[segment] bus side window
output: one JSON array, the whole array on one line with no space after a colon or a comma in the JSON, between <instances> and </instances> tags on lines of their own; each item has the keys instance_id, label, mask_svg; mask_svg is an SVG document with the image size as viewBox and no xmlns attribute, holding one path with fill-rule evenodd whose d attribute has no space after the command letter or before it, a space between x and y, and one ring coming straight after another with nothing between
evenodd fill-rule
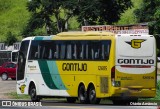
<instances>
[{"instance_id":1,"label":"bus side window","mask_svg":"<svg viewBox=\"0 0 160 109\"><path fill-rule=\"evenodd\" d=\"M82 43L80 50L81 48L80 55L80 59L84 59L84 45Z\"/></svg>"},{"instance_id":2,"label":"bus side window","mask_svg":"<svg viewBox=\"0 0 160 109\"><path fill-rule=\"evenodd\" d=\"M44 59L45 55L45 47L42 47L42 59Z\"/></svg>"},{"instance_id":3,"label":"bus side window","mask_svg":"<svg viewBox=\"0 0 160 109\"><path fill-rule=\"evenodd\" d=\"M66 49L66 45L65 44L61 44L61 56L60 54L61 57L59 58L64 59L67 57L65 56L66 52L65 54Z\"/></svg>"},{"instance_id":4,"label":"bus side window","mask_svg":"<svg viewBox=\"0 0 160 109\"><path fill-rule=\"evenodd\" d=\"M50 49L47 45L46 47L45 58L45 59L49 59Z\"/></svg>"},{"instance_id":5,"label":"bus side window","mask_svg":"<svg viewBox=\"0 0 160 109\"><path fill-rule=\"evenodd\" d=\"M86 59L88 59L88 44L86 44Z\"/></svg>"},{"instance_id":6,"label":"bus side window","mask_svg":"<svg viewBox=\"0 0 160 109\"><path fill-rule=\"evenodd\" d=\"M49 53L49 55L48 59L53 59L52 54L52 50L50 48Z\"/></svg>"},{"instance_id":7,"label":"bus side window","mask_svg":"<svg viewBox=\"0 0 160 109\"><path fill-rule=\"evenodd\" d=\"M52 43L50 47L49 55L49 59L56 59L55 55L56 49L55 41L52 41Z\"/></svg>"},{"instance_id":8,"label":"bus side window","mask_svg":"<svg viewBox=\"0 0 160 109\"><path fill-rule=\"evenodd\" d=\"M88 59L88 53L87 55L88 51L88 41L83 41L81 42L80 53L80 59L84 59L84 60Z\"/></svg>"},{"instance_id":9,"label":"bus side window","mask_svg":"<svg viewBox=\"0 0 160 109\"><path fill-rule=\"evenodd\" d=\"M104 52L104 44L102 44L102 55L101 53L102 57L101 59L104 60L105 55L104 57L105 53Z\"/></svg>"},{"instance_id":10,"label":"bus side window","mask_svg":"<svg viewBox=\"0 0 160 109\"><path fill-rule=\"evenodd\" d=\"M100 52L99 48L95 53L95 59L99 59L99 50Z\"/></svg>"},{"instance_id":11,"label":"bus side window","mask_svg":"<svg viewBox=\"0 0 160 109\"><path fill-rule=\"evenodd\" d=\"M81 47L79 43L77 41L76 46L77 58L78 59L80 59Z\"/></svg>"},{"instance_id":12,"label":"bus side window","mask_svg":"<svg viewBox=\"0 0 160 109\"><path fill-rule=\"evenodd\" d=\"M71 53L72 51L72 59L77 59L77 45L76 44L72 44L72 48Z\"/></svg>"},{"instance_id":13,"label":"bus side window","mask_svg":"<svg viewBox=\"0 0 160 109\"><path fill-rule=\"evenodd\" d=\"M101 46L102 50L102 59L104 60L108 60L109 58L110 51L110 47L111 41L107 40L108 41L102 41L102 48Z\"/></svg>"},{"instance_id":14,"label":"bus side window","mask_svg":"<svg viewBox=\"0 0 160 109\"><path fill-rule=\"evenodd\" d=\"M29 60L35 60L38 59L38 52L39 52L39 47L38 44L39 44L39 41L33 41L31 42L31 47L30 47L29 58L28 58ZM37 46L38 46L38 47Z\"/></svg>"},{"instance_id":15,"label":"bus side window","mask_svg":"<svg viewBox=\"0 0 160 109\"><path fill-rule=\"evenodd\" d=\"M56 44L56 49L54 53L54 58L57 59L59 58L59 44Z\"/></svg>"},{"instance_id":16,"label":"bus side window","mask_svg":"<svg viewBox=\"0 0 160 109\"><path fill-rule=\"evenodd\" d=\"M58 56L56 55L58 54L55 50L54 55L55 60Z\"/></svg>"},{"instance_id":17,"label":"bus side window","mask_svg":"<svg viewBox=\"0 0 160 109\"><path fill-rule=\"evenodd\" d=\"M94 53L94 49L92 47L91 52L91 56L93 61L94 60L94 56L95 58Z\"/></svg>"},{"instance_id":18,"label":"bus side window","mask_svg":"<svg viewBox=\"0 0 160 109\"><path fill-rule=\"evenodd\" d=\"M108 61L109 57L110 49L110 45L108 44L106 48L107 49L105 53L105 59L107 59Z\"/></svg>"},{"instance_id":19,"label":"bus side window","mask_svg":"<svg viewBox=\"0 0 160 109\"><path fill-rule=\"evenodd\" d=\"M37 59L41 58L40 57L40 51L41 47L42 46L38 45L37 55ZM35 55L36 55L36 54L35 53Z\"/></svg>"},{"instance_id":20,"label":"bus side window","mask_svg":"<svg viewBox=\"0 0 160 109\"><path fill-rule=\"evenodd\" d=\"M71 44L68 44L67 47L67 59L72 59L72 53Z\"/></svg>"},{"instance_id":21,"label":"bus side window","mask_svg":"<svg viewBox=\"0 0 160 109\"><path fill-rule=\"evenodd\" d=\"M35 52L34 58L37 59L38 59L38 52Z\"/></svg>"}]
</instances>

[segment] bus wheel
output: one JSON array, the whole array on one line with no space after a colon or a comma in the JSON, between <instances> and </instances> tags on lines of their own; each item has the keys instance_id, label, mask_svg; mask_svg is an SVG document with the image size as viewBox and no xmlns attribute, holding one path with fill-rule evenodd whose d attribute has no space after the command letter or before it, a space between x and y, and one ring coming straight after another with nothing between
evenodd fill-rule
<instances>
[{"instance_id":1,"label":"bus wheel","mask_svg":"<svg viewBox=\"0 0 160 109\"><path fill-rule=\"evenodd\" d=\"M85 89L85 86L84 85L80 85L79 89L78 90L78 96L80 103L84 103L82 104L87 103L88 99L87 101L87 93Z\"/></svg>"},{"instance_id":2,"label":"bus wheel","mask_svg":"<svg viewBox=\"0 0 160 109\"><path fill-rule=\"evenodd\" d=\"M101 99L100 98L96 98L96 92L94 86L91 86L89 90L89 100L91 104L99 104Z\"/></svg>"},{"instance_id":3,"label":"bus wheel","mask_svg":"<svg viewBox=\"0 0 160 109\"><path fill-rule=\"evenodd\" d=\"M70 103L75 103L76 102L76 98L72 97L67 97L67 102Z\"/></svg>"},{"instance_id":4,"label":"bus wheel","mask_svg":"<svg viewBox=\"0 0 160 109\"><path fill-rule=\"evenodd\" d=\"M29 93L32 101L35 102L39 102L40 100L40 99L36 94L36 90L35 85L32 85L30 88L30 92Z\"/></svg>"},{"instance_id":5,"label":"bus wheel","mask_svg":"<svg viewBox=\"0 0 160 109\"><path fill-rule=\"evenodd\" d=\"M4 72L1 76L2 80L5 81L3 80L8 80L8 75L5 73Z\"/></svg>"}]
</instances>

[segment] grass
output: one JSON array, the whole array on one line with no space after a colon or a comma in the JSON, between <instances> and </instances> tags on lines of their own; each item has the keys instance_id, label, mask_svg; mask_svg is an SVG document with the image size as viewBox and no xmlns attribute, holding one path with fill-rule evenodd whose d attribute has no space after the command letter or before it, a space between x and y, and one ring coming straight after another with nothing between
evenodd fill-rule
<instances>
[{"instance_id":1,"label":"grass","mask_svg":"<svg viewBox=\"0 0 160 109\"><path fill-rule=\"evenodd\" d=\"M157 84L156 97L150 99L155 100L160 100L160 81L158 81Z\"/></svg>"},{"instance_id":2,"label":"grass","mask_svg":"<svg viewBox=\"0 0 160 109\"><path fill-rule=\"evenodd\" d=\"M30 96L28 95L19 95L15 92L10 92L12 93L8 93L5 95L12 99L30 99Z\"/></svg>"},{"instance_id":3,"label":"grass","mask_svg":"<svg viewBox=\"0 0 160 109\"><path fill-rule=\"evenodd\" d=\"M24 100L22 99L26 100L30 100L31 99L29 95L22 95L18 94L15 92L10 92L12 93L7 93L6 96L7 96L11 99L15 99L19 100L17 99ZM67 99L63 98L45 98L42 100L56 100L58 101L61 100L59 101L63 100L63 101Z\"/></svg>"},{"instance_id":4,"label":"grass","mask_svg":"<svg viewBox=\"0 0 160 109\"><path fill-rule=\"evenodd\" d=\"M146 101L150 100L153 101L151 100L155 101L153 100L160 100L160 81L157 82L156 92L156 96L153 98L143 98L139 100L148 100Z\"/></svg>"}]
</instances>

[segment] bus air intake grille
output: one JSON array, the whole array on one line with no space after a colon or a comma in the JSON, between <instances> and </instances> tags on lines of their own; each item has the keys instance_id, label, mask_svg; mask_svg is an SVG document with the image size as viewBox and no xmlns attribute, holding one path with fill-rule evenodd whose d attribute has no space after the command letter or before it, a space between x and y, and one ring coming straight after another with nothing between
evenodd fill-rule
<instances>
[{"instance_id":1,"label":"bus air intake grille","mask_svg":"<svg viewBox=\"0 0 160 109\"><path fill-rule=\"evenodd\" d=\"M101 93L108 93L108 77L100 77L100 89Z\"/></svg>"}]
</instances>

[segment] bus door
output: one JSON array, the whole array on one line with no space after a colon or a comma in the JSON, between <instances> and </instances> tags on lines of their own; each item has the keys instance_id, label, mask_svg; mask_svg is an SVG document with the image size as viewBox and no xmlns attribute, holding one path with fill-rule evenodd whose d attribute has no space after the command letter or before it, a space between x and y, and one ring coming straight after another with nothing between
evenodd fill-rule
<instances>
[{"instance_id":1,"label":"bus door","mask_svg":"<svg viewBox=\"0 0 160 109\"><path fill-rule=\"evenodd\" d=\"M17 76L16 74L17 82L17 94L21 94L26 92L24 91L28 91L24 89L26 88L25 80L25 74L26 70L25 72L26 68L25 70L26 66L25 68L26 64L26 60L28 51L28 48L30 40L24 40L24 42L23 40L20 48L18 57L18 61L17 66L18 64L17 70L17 74L16 72Z\"/></svg>"}]
</instances>

